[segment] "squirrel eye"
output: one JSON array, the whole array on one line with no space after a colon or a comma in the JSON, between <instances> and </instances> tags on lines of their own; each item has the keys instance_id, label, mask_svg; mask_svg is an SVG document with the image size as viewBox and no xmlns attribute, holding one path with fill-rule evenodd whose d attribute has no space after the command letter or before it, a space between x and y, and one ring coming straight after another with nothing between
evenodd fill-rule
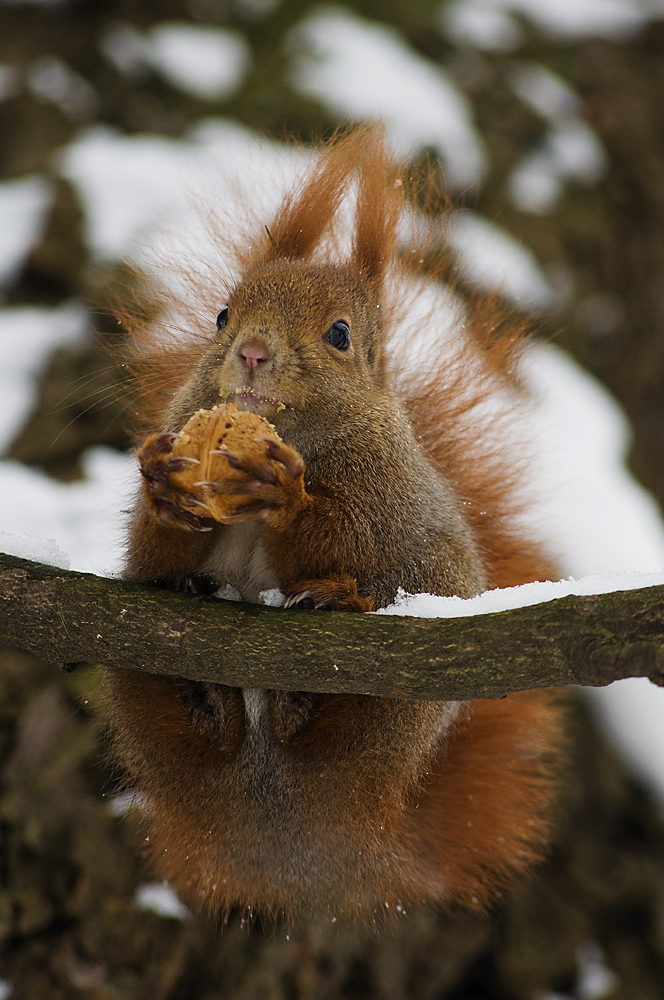
<instances>
[{"instance_id":1,"label":"squirrel eye","mask_svg":"<svg viewBox=\"0 0 664 1000\"><path fill-rule=\"evenodd\" d=\"M350 344L350 330L348 324L343 321L336 321L326 332L322 338L337 349L343 351L347 350Z\"/></svg>"},{"instance_id":2,"label":"squirrel eye","mask_svg":"<svg viewBox=\"0 0 664 1000\"><path fill-rule=\"evenodd\" d=\"M226 306L221 310L217 316L216 321L217 330L221 331L226 326L228 319L228 307Z\"/></svg>"}]
</instances>

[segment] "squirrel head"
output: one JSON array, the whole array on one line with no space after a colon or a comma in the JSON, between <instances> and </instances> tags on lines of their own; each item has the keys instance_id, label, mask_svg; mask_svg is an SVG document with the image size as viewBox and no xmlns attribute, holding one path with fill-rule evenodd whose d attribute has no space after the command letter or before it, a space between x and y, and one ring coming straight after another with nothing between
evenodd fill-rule
<instances>
[{"instance_id":1,"label":"squirrel head","mask_svg":"<svg viewBox=\"0 0 664 1000\"><path fill-rule=\"evenodd\" d=\"M376 393L385 383L383 340L380 303L376 290L348 266L313 264L295 260L277 260L253 268L231 293L227 307L219 314L217 342L204 358L200 369L217 395L217 402L236 403L240 409L249 409L266 417L284 430L298 423L299 414L310 415L314 408L321 419L333 419L351 407L354 411L375 401Z\"/></svg>"},{"instance_id":2,"label":"squirrel head","mask_svg":"<svg viewBox=\"0 0 664 1000\"><path fill-rule=\"evenodd\" d=\"M403 185L381 130L375 127L353 131L322 152L318 166L287 196L269 226L263 225L236 255L240 278L222 299L215 340L200 358L195 375L178 395L169 415L182 418L199 407L231 402L269 418L286 439L307 453L307 432L314 411L319 425L332 430L335 422L380 403L386 383L383 286L393 258L397 227L403 211ZM339 236L351 204L355 215L350 238L344 246Z\"/></svg>"}]
</instances>

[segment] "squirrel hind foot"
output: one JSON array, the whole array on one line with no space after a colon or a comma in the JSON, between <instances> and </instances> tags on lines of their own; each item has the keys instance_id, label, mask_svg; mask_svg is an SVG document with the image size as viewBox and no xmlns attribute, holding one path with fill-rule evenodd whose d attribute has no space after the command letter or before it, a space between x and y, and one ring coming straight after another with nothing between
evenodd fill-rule
<instances>
[{"instance_id":1,"label":"squirrel hind foot","mask_svg":"<svg viewBox=\"0 0 664 1000\"><path fill-rule=\"evenodd\" d=\"M290 744L310 726L319 714L326 696L324 694L298 691L271 691L269 695L270 717L272 733L279 744Z\"/></svg>"},{"instance_id":2,"label":"squirrel hind foot","mask_svg":"<svg viewBox=\"0 0 664 1000\"><path fill-rule=\"evenodd\" d=\"M239 751L250 729L269 727L273 741L281 745L290 744L305 732L320 713L326 696L316 692L246 689L236 688L216 683L182 680L178 681L179 693L191 723L196 730L203 735L213 748L228 758Z\"/></svg>"},{"instance_id":3,"label":"squirrel hind foot","mask_svg":"<svg viewBox=\"0 0 664 1000\"><path fill-rule=\"evenodd\" d=\"M356 612L368 612L373 610L373 600L369 597L360 596L357 589L357 581L351 577L340 576L322 579L299 581L292 589L286 598L285 607L289 609L310 610L332 610Z\"/></svg>"},{"instance_id":4,"label":"squirrel hind foot","mask_svg":"<svg viewBox=\"0 0 664 1000\"><path fill-rule=\"evenodd\" d=\"M211 745L225 757L229 757L238 751L245 739L247 728L247 719L241 689L209 682L191 681L182 679L177 682L181 699L191 722L195 729L205 737Z\"/></svg>"}]
</instances>

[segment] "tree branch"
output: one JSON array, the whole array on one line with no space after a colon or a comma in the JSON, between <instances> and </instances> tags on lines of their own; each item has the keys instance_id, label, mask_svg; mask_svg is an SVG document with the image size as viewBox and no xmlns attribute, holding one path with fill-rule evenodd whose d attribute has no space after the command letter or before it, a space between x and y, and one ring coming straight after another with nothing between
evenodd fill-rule
<instances>
[{"instance_id":1,"label":"tree branch","mask_svg":"<svg viewBox=\"0 0 664 1000\"><path fill-rule=\"evenodd\" d=\"M585 597L570 596L538 605L468 618L436 619L291 611L188 595L60 569L0 554L0 640L65 666L86 661L238 686L395 696L416 699L497 698L511 691L572 684L601 686L627 676L643 676L664 685L664 586Z\"/></svg>"}]
</instances>

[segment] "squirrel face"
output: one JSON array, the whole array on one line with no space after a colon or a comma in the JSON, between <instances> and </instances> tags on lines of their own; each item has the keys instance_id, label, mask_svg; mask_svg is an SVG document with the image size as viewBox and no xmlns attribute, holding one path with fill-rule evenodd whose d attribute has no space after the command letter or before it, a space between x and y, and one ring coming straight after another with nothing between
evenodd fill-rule
<instances>
[{"instance_id":1,"label":"squirrel face","mask_svg":"<svg viewBox=\"0 0 664 1000\"><path fill-rule=\"evenodd\" d=\"M220 329L214 345L202 358L196 378L186 391L193 407L230 402L268 418L288 440L294 433L301 448L304 424L309 422L312 409L325 421L342 420L346 412L355 414L364 406L373 405L384 382L382 336L380 325L380 306L374 293L348 268L330 265L318 266L287 260L256 267L233 289L218 322Z\"/></svg>"}]
</instances>

